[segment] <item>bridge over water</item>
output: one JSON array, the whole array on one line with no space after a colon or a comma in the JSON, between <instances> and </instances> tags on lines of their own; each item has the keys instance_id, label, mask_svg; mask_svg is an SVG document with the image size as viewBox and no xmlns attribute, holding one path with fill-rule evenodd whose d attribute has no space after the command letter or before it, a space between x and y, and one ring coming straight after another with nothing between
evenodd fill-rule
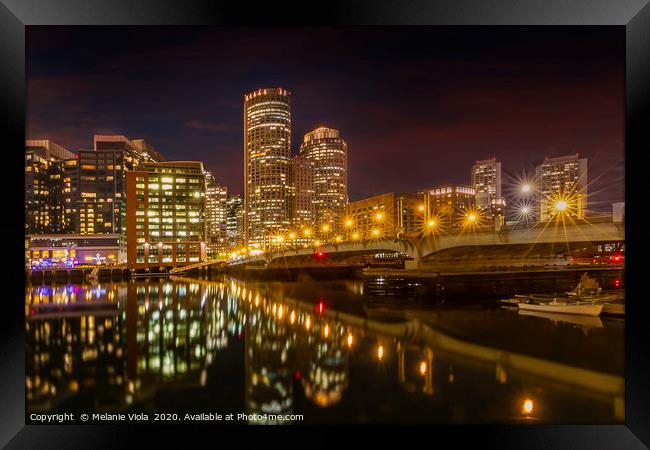
<instances>
[{"instance_id":1,"label":"bridge over water","mask_svg":"<svg viewBox=\"0 0 650 450\"><path fill-rule=\"evenodd\" d=\"M318 247L318 251L331 255L336 254L374 254L384 252L401 252L414 260L409 265L414 268L422 267L431 256L445 250L463 247L489 247L553 245L568 249L570 244L583 243L619 243L625 240L624 224L610 221L569 223L561 224L550 223L510 227L499 231L488 229L465 230L453 233L435 233L428 235L398 235L393 238L362 242L346 242L338 244L330 244ZM314 248L285 248L280 251L241 258L227 263L231 266L246 264L270 264L278 260L286 261L296 257L314 254Z\"/></svg>"}]
</instances>

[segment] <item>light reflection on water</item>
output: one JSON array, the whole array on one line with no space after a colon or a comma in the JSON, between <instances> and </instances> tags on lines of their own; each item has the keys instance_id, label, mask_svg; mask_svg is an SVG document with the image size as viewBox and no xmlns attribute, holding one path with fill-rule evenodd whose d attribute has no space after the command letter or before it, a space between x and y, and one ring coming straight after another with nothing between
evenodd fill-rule
<instances>
[{"instance_id":1,"label":"light reflection on water","mask_svg":"<svg viewBox=\"0 0 650 450\"><path fill-rule=\"evenodd\" d=\"M433 322L413 319L419 313L403 314L400 320L367 314L363 306L360 283L351 280L329 284L327 303L321 297L320 287L286 283L247 284L234 280L215 282L185 279L174 279L90 285L27 288L26 296L26 390L28 411L131 412L207 412L261 414L303 414L305 422L500 423L527 421L550 423L619 423L623 421L622 378L592 370L576 371L563 362L511 353L484 342L467 342L437 332ZM516 312L499 311L508 321L536 320L527 324L547 324L543 318L517 317ZM544 338L555 344L564 331L546 331ZM576 335L589 343L589 335ZM269 419L266 423L291 422ZM480 308L475 314L488 314Z\"/></svg>"}]
</instances>

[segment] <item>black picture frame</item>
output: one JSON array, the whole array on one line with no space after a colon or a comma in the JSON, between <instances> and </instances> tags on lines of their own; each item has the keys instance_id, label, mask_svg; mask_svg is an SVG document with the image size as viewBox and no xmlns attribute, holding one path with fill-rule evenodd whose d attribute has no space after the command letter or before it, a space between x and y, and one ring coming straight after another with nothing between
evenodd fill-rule
<instances>
[{"instance_id":1,"label":"black picture frame","mask_svg":"<svg viewBox=\"0 0 650 450\"><path fill-rule=\"evenodd\" d=\"M15 260L24 255L22 218L19 212L25 198L14 192L24 174L19 170L25 136L25 25L236 25L240 24L403 25L613 25L626 27L626 125L625 147L627 196L647 197L642 183L643 157L648 153L650 129L650 7L647 0L532 0L364 1L360 0L330 1L323 5L266 3L259 8L247 2L124 0L1 0L0 8L0 111L7 168L4 175L5 220L0 221L5 252L2 259L8 261L1 275L7 280L20 280L25 273ZM627 210L626 233L627 246L626 295L628 299L626 319L626 385L625 426L571 426L427 427L419 431L434 441L452 437L453 447L475 438L480 444L502 448L581 448L628 449L650 447L650 356L643 301L640 290L645 255L641 227L642 214L634 202ZM17 281L5 296L2 311L0 374L1 378L0 443L7 448L96 448L125 446L140 433L154 434L170 443L175 439L184 439L184 432L160 433L160 428L148 426L145 430L114 426L25 425L24 365L24 305L18 300L24 292ZM192 433L206 432L205 428L191 427ZM406 435L399 433L396 437L404 439ZM324 434L329 439L335 439L334 435ZM207 430L206 438L215 432Z\"/></svg>"}]
</instances>

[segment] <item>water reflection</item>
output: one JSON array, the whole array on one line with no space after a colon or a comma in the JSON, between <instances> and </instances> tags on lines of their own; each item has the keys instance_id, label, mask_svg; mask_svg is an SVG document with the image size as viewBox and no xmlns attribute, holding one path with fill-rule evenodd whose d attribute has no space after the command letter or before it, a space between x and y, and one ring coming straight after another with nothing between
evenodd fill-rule
<instances>
[{"instance_id":1,"label":"water reflection","mask_svg":"<svg viewBox=\"0 0 650 450\"><path fill-rule=\"evenodd\" d=\"M246 412L249 423L290 423L290 414L303 414L306 422L381 422L496 423L530 419L546 422L622 422L622 378L507 352L448 337L421 321L407 320L386 322L323 306L316 294L293 297L289 285L286 290L264 284L245 284L231 279L217 282L177 279L129 282L94 286L34 287L26 291L26 332L27 348L26 391L28 411L156 411L171 403L198 411L219 411L225 402L237 409L229 412ZM345 282L342 291L358 295L359 283ZM243 394L230 388L241 383ZM237 374L232 371L240 362L243 370Z\"/></svg>"}]
</instances>

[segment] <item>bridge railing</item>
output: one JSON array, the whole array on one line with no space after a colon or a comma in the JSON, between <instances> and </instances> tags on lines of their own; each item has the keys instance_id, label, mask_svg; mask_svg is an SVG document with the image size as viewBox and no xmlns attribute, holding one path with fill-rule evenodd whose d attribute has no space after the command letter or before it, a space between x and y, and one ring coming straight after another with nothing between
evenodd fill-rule
<instances>
[{"instance_id":1,"label":"bridge railing","mask_svg":"<svg viewBox=\"0 0 650 450\"><path fill-rule=\"evenodd\" d=\"M225 262L221 260L209 260L178 267L177 267L169 271L173 274L180 273L198 268Z\"/></svg>"}]
</instances>

